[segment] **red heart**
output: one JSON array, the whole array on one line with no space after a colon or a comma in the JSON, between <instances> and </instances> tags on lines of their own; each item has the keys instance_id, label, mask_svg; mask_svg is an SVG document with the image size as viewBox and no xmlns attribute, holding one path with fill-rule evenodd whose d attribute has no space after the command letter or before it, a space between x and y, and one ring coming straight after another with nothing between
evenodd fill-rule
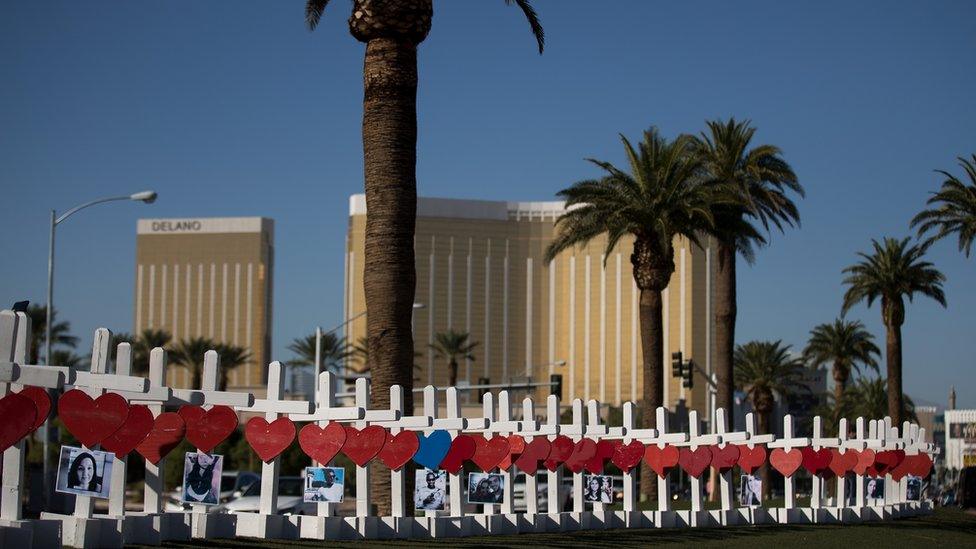
<instances>
[{"instance_id":1,"label":"red heart","mask_svg":"<svg viewBox=\"0 0 976 549\"><path fill-rule=\"evenodd\" d=\"M564 463L567 468L574 473L578 473L582 471L587 461L595 456L597 452L597 443L591 439L583 438L575 443L573 451Z\"/></svg>"},{"instance_id":2,"label":"red heart","mask_svg":"<svg viewBox=\"0 0 976 549\"><path fill-rule=\"evenodd\" d=\"M720 447L716 445L710 447L710 451L712 456L710 464L720 472L726 471L732 469L735 465L740 455L739 447L734 445L729 444L724 447Z\"/></svg>"},{"instance_id":3,"label":"red heart","mask_svg":"<svg viewBox=\"0 0 976 549\"><path fill-rule=\"evenodd\" d=\"M872 468L876 455L874 451L870 449L866 449L859 452L855 451L854 452L857 456L857 462L852 468L855 473L859 475L863 475L867 474L868 470Z\"/></svg>"},{"instance_id":4,"label":"red heart","mask_svg":"<svg viewBox=\"0 0 976 549\"><path fill-rule=\"evenodd\" d=\"M899 481L906 476L914 473L916 456L908 456L904 456L899 464L892 468L890 473L894 481Z\"/></svg>"},{"instance_id":5,"label":"red heart","mask_svg":"<svg viewBox=\"0 0 976 549\"><path fill-rule=\"evenodd\" d=\"M235 411L227 406L217 405L208 410L195 406L184 405L180 408L178 412L185 422L186 428L186 439L201 452L210 453L214 448L228 437L238 427L238 417Z\"/></svg>"},{"instance_id":6,"label":"red heart","mask_svg":"<svg viewBox=\"0 0 976 549\"><path fill-rule=\"evenodd\" d=\"M323 428L313 423L306 424L299 432L298 436L299 444L304 453L318 463L324 465L328 464L338 453L346 440L346 432L342 425L334 422L330 422Z\"/></svg>"},{"instance_id":7,"label":"red heart","mask_svg":"<svg viewBox=\"0 0 976 549\"><path fill-rule=\"evenodd\" d=\"M644 459L645 463L662 478L666 477L671 468L678 464L679 458L679 452L677 447L667 445L662 448L655 444L650 444L645 448Z\"/></svg>"},{"instance_id":8,"label":"red heart","mask_svg":"<svg viewBox=\"0 0 976 549\"><path fill-rule=\"evenodd\" d=\"M514 459L524 451L525 447L525 440L522 436L513 434L508 436L510 447L510 454L505 457L499 464L499 469L507 471L512 466Z\"/></svg>"},{"instance_id":9,"label":"red heart","mask_svg":"<svg viewBox=\"0 0 976 549\"><path fill-rule=\"evenodd\" d=\"M611 458L615 450L613 442L605 440L597 441L596 454L584 463L584 468L591 473L596 474L602 474L604 466L605 460Z\"/></svg>"},{"instance_id":10,"label":"red heart","mask_svg":"<svg viewBox=\"0 0 976 549\"><path fill-rule=\"evenodd\" d=\"M377 425L371 425L360 430L351 426L345 426L346 435L346 439L341 450L358 466L363 467L371 460L379 454L386 442L387 431L382 427Z\"/></svg>"},{"instance_id":11,"label":"red heart","mask_svg":"<svg viewBox=\"0 0 976 549\"><path fill-rule=\"evenodd\" d=\"M828 468L832 458L832 454L829 448L822 448L819 450L814 450L813 447L805 447L801 449L803 467L813 475L819 475Z\"/></svg>"},{"instance_id":12,"label":"red heart","mask_svg":"<svg viewBox=\"0 0 976 549\"><path fill-rule=\"evenodd\" d=\"M679 456L678 463L684 471L693 477L700 477L703 472L708 468L712 458L711 452L709 446L703 446L693 450L689 447L683 447L679 449Z\"/></svg>"},{"instance_id":13,"label":"red heart","mask_svg":"<svg viewBox=\"0 0 976 549\"><path fill-rule=\"evenodd\" d=\"M115 393L106 393L93 400L87 393L78 389L73 389L64 393L60 398L58 404L58 413L62 421L70 433L76 437L85 447L92 448L114 433L123 425L129 412L128 402L121 396Z\"/></svg>"},{"instance_id":14,"label":"red heart","mask_svg":"<svg viewBox=\"0 0 976 549\"><path fill-rule=\"evenodd\" d=\"M639 441L635 440L630 443L617 445L611 458L612 463L624 472L628 472L634 467L639 464L644 455L645 451L644 445Z\"/></svg>"},{"instance_id":15,"label":"red heart","mask_svg":"<svg viewBox=\"0 0 976 549\"><path fill-rule=\"evenodd\" d=\"M571 439L564 435L558 435L551 441L551 445L549 457L545 460L544 464L549 471L556 471L560 464L562 464L572 453L575 445Z\"/></svg>"},{"instance_id":16,"label":"red heart","mask_svg":"<svg viewBox=\"0 0 976 549\"><path fill-rule=\"evenodd\" d=\"M156 464L179 444L184 436L186 428L185 421L178 413L165 412L156 417L151 432L136 446L136 451L151 463Z\"/></svg>"},{"instance_id":17,"label":"red heart","mask_svg":"<svg viewBox=\"0 0 976 549\"><path fill-rule=\"evenodd\" d=\"M546 437L540 436L536 436L530 442L526 443L525 449L515 462L516 466L528 475L535 476L539 467L539 462L547 459L551 450L551 443Z\"/></svg>"},{"instance_id":18,"label":"red heart","mask_svg":"<svg viewBox=\"0 0 976 549\"><path fill-rule=\"evenodd\" d=\"M915 466L913 472L914 476L925 477L929 475L932 465L931 457L927 454L922 453L917 456L915 462Z\"/></svg>"},{"instance_id":19,"label":"red heart","mask_svg":"<svg viewBox=\"0 0 976 549\"><path fill-rule=\"evenodd\" d=\"M781 474L785 477L792 476L800 466L803 460L803 453L798 449L792 449L788 451L781 448L776 448L770 454L769 460L771 465Z\"/></svg>"},{"instance_id":20,"label":"red heart","mask_svg":"<svg viewBox=\"0 0 976 549\"><path fill-rule=\"evenodd\" d=\"M245 426L245 437L249 444L264 462L270 462L284 451L292 442L296 435L296 428L293 422L287 417L279 417L270 423L262 417L252 417Z\"/></svg>"},{"instance_id":21,"label":"red heart","mask_svg":"<svg viewBox=\"0 0 976 549\"><path fill-rule=\"evenodd\" d=\"M873 468L876 476L883 476L899 465L905 459L905 452L902 450L890 450L877 453L875 457L875 461Z\"/></svg>"},{"instance_id":22,"label":"red heart","mask_svg":"<svg viewBox=\"0 0 976 549\"><path fill-rule=\"evenodd\" d=\"M831 449L831 458L829 466L830 469L836 476L841 477L845 475L854 468L858 461L858 457L856 453L849 450L843 453L836 449Z\"/></svg>"},{"instance_id":23,"label":"red heart","mask_svg":"<svg viewBox=\"0 0 976 549\"><path fill-rule=\"evenodd\" d=\"M27 396L17 393L11 393L0 399L0 418L4 418L0 422L0 453L12 446L31 432L37 416L37 409L32 399Z\"/></svg>"},{"instance_id":24,"label":"red heart","mask_svg":"<svg viewBox=\"0 0 976 549\"><path fill-rule=\"evenodd\" d=\"M765 462L767 454L765 447L758 445L751 448L747 445L743 445L739 447L739 454L738 465L743 472L750 475Z\"/></svg>"},{"instance_id":25,"label":"red heart","mask_svg":"<svg viewBox=\"0 0 976 549\"><path fill-rule=\"evenodd\" d=\"M393 471L398 471L415 455L419 448L419 440L417 434L412 431L402 431L394 435L391 433L387 433L387 438L378 456L381 461Z\"/></svg>"},{"instance_id":26,"label":"red heart","mask_svg":"<svg viewBox=\"0 0 976 549\"><path fill-rule=\"evenodd\" d=\"M38 428L48 419L52 403L50 395L46 389L40 387L30 386L26 386L18 392L20 394L26 396L32 400L36 407L37 414L33 425L31 431L35 431Z\"/></svg>"},{"instance_id":27,"label":"red heart","mask_svg":"<svg viewBox=\"0 0 976 549\"><path fill-rule=\"evenodd\" d=\"M462 467L464 462L474 456L477 446L475 440L468 435L459 434L452 440L450 448L447 454L443 459L440 466L451 474L457 474Z\"/></svg>"},{"instance_id":28,"label":"red heart","mask_svg":"<svg viewBox=\"0 0 976 549\"><path fill-rule=\"evenodd\" d=\"M476 450L471 460L483 471L487 472L492 470L500 464L503 459L511 453L511 447L507 438L499 435L494 436L490 439L486 439L483 435L479 434L468 435L476 442Z\"/></svg>"},{"instance_id":29,"label":"red heart","mask_svg":"<svg viewBox=\"0 0 976 549\"><path fill-rule=\"evenodd\" d=\"M118 459L122 459L142 442L153 428L154 418L152 413L146 405L131 405L127 416L122 426L112 434L104 439L101 443L103 449L114 453Z\"/></svg>"}]
</instances>

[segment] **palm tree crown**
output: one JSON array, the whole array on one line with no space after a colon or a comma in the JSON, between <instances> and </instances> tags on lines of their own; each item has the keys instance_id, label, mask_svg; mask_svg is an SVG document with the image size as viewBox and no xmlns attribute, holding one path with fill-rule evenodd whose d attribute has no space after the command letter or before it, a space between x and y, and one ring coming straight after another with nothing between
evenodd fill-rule
<instances>
[{"instance_id":1,"label":"palm tree crown","mask_svg":"<svg viewBox=\"0 0 976 549\"><path fill-rule=\"evenodd\" d=\"M40 305L30 305L26 312L31 320L31 334L30 357L31 364L39 364L39 353L45 342L45 332L47 320L47 307ZM78 342L78 338L70 334L71 324L67 321L58 321L58 310L54 309L51 316L52 323L51 330L52 356L54 353L54 347L59 346L71 348L75 348ZM54 357L44 357L50 363Z\"/></svg>"},{"instance_id":2,"label":"palm tree crown","mask_svg":"<svg viewBox=\"0 0 976 549\"><path fill-rule=\"evenodd\" d=\"M849 321L839 318L832 323L819 324L810 333L810 339L803 353L804 359L814 367L828 363L832 365L835 384L835 398L842 398L843 392L852 370L860 371L859 366L863 365L876 371L879 369L875 356L880 356L880 351L873 341L874 337L860 321Z\"/></svg>"},{"instance_id":3,"label":"palm tree crown","mask_svg":"<svg viewBox=\"0 0 976 549\"><path fill-rule=\"evenodd\" d=\"M757 413L761 416L769 413L773 409L775 394L786 399L805 386L800 384L803 374L803 359L792 354L790 345L783 345L781 340L773 341L753 341L736 346L734 357L736 385L748 395Z\"/></svg>"},{"instance_id":4,"label":"palm tree crown","mask_svg":"<svg viewBox=\"0 0 976 549\"><path fill-rule=\"evenodd\" d=\"M335 372L339 370L344 359L349 356L350 352L344 338L337 337L334 333L322 333L319 350L321 363L326 369ZM286 347L297 356L288 362L290 366L314 366L316 354L315 344L316 338L315 333L294 340Z\"/></svg>"},{"instance_id":5,"label":"palm tree crown","mask_svg":"<svg viewBox=\"0 0 976 549\"><path fill-rule=\"evenodd\" d=\"M450 329L446 332L440 332L435 335L435 342L429 345L437 358L447 359L449 364L449 386L455 386L457 382L458 361L461 359L474 360L473 350L480 344L476 341L469 341L469 334L465 332L460 332Z\"/></svg>"},{"instance_id":6,"label":"palm tree crown","mask_svg":"<svg viewBox=\"0 0 976 549\"><path fill-rule=\"evenodd\" d=\"M942 286L945 276L929 262L922 259L927 248L917 245L909 245L910 238L900 240L886 236L880 243L872 238L873 254L858 252L861 261L842 270L848 275L843 282L849 286L844 296L842 311L846 312L857 303L865 300L869 308L878 298L882 300L883 316L885 324L893 323L900 326L904 321L904 297L912 301L916 292L929 297L946 307L946 300Z\"/></svg>"},{"instance_id":7,"label":"palm tree crown","mask_svg":"<svg viewBox=\"0 0 976 549\"><path fill-rule=\"evenodd\" d=\"M952 233L958 233L958 248L969 257L974 239L976 239L976 153L969 159L958 157L959 163L965 173L969 183L965 183L954 175L942 170L937 171L946 177L941 188L926 203L933 208L921 211L911 222L912 227L918 227L918 235L920 239L925 233L934 232L926 241L927 245Z\"/></svg>"}]
</instances>

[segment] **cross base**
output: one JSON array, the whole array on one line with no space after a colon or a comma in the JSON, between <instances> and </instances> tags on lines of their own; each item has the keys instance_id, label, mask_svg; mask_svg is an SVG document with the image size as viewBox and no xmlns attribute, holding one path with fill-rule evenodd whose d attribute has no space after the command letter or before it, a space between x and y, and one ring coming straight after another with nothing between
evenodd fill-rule
<instances>
[{"instance_id":1,"label":"cross base","mask_svg":"<svg viewBox=\"0 0 976 549\"><path fill-rule=\"evenodd\" d=\"M236 513L237 517L236 526L236 532L237 536L249 537L265 539L298 539L298 529L297 524L293 529L291 523L287 521L285 516L274 514L246 513Z\"/></svg>"},{"instance_id":2,"label":"cross base","mask_svg":"<svg viewBox=\"0 0 976 549\"><path fill-rule=\"evenodd\" d=\"M649 522L641 511L614 511L611 520L610 528L646 528L651 526L650 520Z\"/></svg>"},{"instance_id":3,"label":"cross base","mask_svg":"<svg viewBox=\"0 0 976 549\"><path fill-rule=\"evenodd\" d=\"M0 547L17 547L22 549L54 547L61 544L61 522L56 520L12 520L0 519Z\"/></svg>"},{"instance_id":4,"label":"cross base","mask_svg":"<svg viewBox=\"0 0 976 549\"><path fill-rule=\"evenodd\" d=\"M238 516L243 514L207 513L191 512L186 514L185 520L189 520L191 535L191 539L199 539L221 537L235 537L236 533Z\"/></svg>"},{"instance_id":5,"label":"cross base","mask_svg":"<svg viewBox=\"0 0 976 549\"><path fill-rule=\"evenodd\" d=\"M135 512L128 513L123 517L109 517L97 516L97 518L116 519L122 521L121 528L124 544L153 545L161 545L163 541L173 540L182 541L190 539L190 523L185 513L151 513Z\"/></svg>"},{"instance_id":6,"label":"cross base","mask_svg":"<svg viewBox=\"0 0 976 549\"><path fill-rule=\"evenodd\" d=\"M298 516L289 517L289 521L297 520L299 532L299 537L303 539L313 539L320 540L337 538L344 522L342 517L333 516L329 517L325 516L303 516Z\"/></svg>"},{"instance_id":7,"label":"cross base","mask_svg":"<svg viewBox=\"0 0 976 549\"><path fill-rule=\"evenodd\" d=\"M407 539L413 537L413 526L415 523L413 517L381 517L378 526L378 534L381 539Z\"/></svg>"},{"instance_id":8,"label":"cross base","mask_svg":"<svg viewBox=\"0 0 976 549\"><path fill-rule=\"evenodd\" d=\"M60 544L67 547L90 548L116 547L120 548L124 546L124 541L122 531L122 520L118 518L98 517L89 518L43 512L41 516L42 522L56 522L60 524L61 536Z\"/></svg>"},{"instance_id":9,"label":"cross base","mask_svg":"<svg viewBox=\"0 0 976 549\"><path fill-rule=\"evenodd\" d=\"M662 511L647 511L643 512L644 517L649 522L651 527L658 528L672 528L677 526L677 516L675 511L669 510Z\"/></svg>"},{"instance_id":10,"label":"cross base","mask_svg":"<svg viewBox=\"0 0 976 549\"><path fill-rule=\"evenodd\" d=\"M709 511L703 510L699 511L683 510L675 511L676 517L676 525L688 527L708 527L717 526L720 524L713 519Z\"/></svg>"}]
</instances>

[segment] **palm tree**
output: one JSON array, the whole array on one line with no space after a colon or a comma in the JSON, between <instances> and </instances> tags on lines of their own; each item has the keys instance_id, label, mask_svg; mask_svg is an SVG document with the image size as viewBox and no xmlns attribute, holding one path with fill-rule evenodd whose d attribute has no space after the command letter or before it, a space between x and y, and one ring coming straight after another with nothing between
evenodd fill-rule
<instances>
[{"instance_id":1,"label":"palm tree","mask_svg":"<svg viewBox=\"0 0 976 549\"><path fill-rule=\"evenodd\" d=\"M437 358L445 358L448 360L449 374L449 381L448 386L452 387L457 385L458 363L459 359L475 360L473 353L474 348L480 343L475 341L469 341L469 334L466 332L458 332L450 329L446 332L442 332L435 334L435 343L429 345Z\"/></svg>"},{"instance_id":2,"label":"palm tree","mask_svg":"<svg viewBox=\"0 0 976 549\"><path fill-rule=\"evenodd\" d=\"M923 260L926 247L913 244L909 246L909 239L900 240L886 236L880 243L872 238L873 254L857 253L863 260L842 270L847 275L843 282L849 286L845 294L841 313L845 313L856 304L865 301L869 307L880 297L883 322L886 328L886 349L888 412L894 424L900 425L904 417L902 385L902 350L901 327L905 319L905 297L911 302L916 293L930 297L946 308L946 301L942 285L946 277L929 262Z\"/></svg>"},{"instance_id":3,"label":"palm tree","mask_svg":"<svg viewBox=\"0 0 976 549\"><path fill-rule=\"evenodd\" d=\"M634 239L631 261L636 285L640 291L639 314L643 360L643 426L653 427L655 409L663 404L663 383L662 292L667 286L674 271L674 238L681 236L700 246L699 239L703 232L712 228L711 197L707 187L697 183L701 165L693 150L693 139L683 134L671 142L660 136L655 128L644 132L643 140L636 149L621 135L630 170L630 174L607 162L589 159L606 174L601 178L580 181L558 193L566 202L566 211L556 221L557 235L546 250L545 261L550 262L559 253L576 245L582 245L602 234L607 234L606 258L625 235L632 235ZM641 476L642 492L650 497L654 489L649 468Z\"/></svg>"},{"instance_id":4,"label":"palm tree","mask_svg":"<svg viewBox=\"0 0 976 549\"><path fill-rule=\"evenodd\" d=\"M67 367L76 371L83 371L88 369L89 361L87 358L80 356L69 350L60 349L58 350L52 350L52 359L49 365Z\"/></svg>"},{"instance_id":5,"label":"palm tree","mask_svg":"<svg viewBox=\"0 0 976 549\"><path fill-rule=\"evenodd\" d=\"M757 428L759 433L770 433L769 419L774 407L776 394L783 399L787 399L798 391L803 391L806 386L801 384L803 373L803 360L791 354L791 346L782 344L779 340L774 342L766 341L751 341L745 344L736 346L734 353L734 362L735 384L746 393L757 416ZM762 488L764 500L769 494L768 465L764 464L760 470L760 477L765 480Z\"/></svg>"},{"instance_id":6,"label":"palm tree","mask_svg":"<svg viewBox=\"0 0 976 549\"><path fill-rule=\"evenodd\" d=\"M118 344L124 342L130 343L132 355L132 371L134 375L145 375L149 370L149 362L152 349L159 347L166 349L172 340L172 335L164 329L145 329L137 336L124 332L114 333L112 337L112 349L117 348Z\"/></svg>"},{"instance_id":7,"label":"palm tree","mask_svg":"<svg viewBox=\"0 0 976 549\"><path fill-rule=\"evenodd\" d=\"M968 185L955 176L943 170L936 170L946 177L940 189L926 203L931 206L939 205L921 212L911 222L912 227L918 227L919 238L929 231L936 232L925 241L927 245L952 233L958 233L958 242L959 250L969 257L973 242L976 237L976 153L968 159L959 156L958 160L968 179Z\"/></svg>"},{"instance_id":8,"label":"palm tree","mask_svg":"<svg viewBox=\"0 0 976 549\"><path fill-rule=\"evenodd\" d=\"M47 320L47 307L39 305L30 305L26 312L31 320L31 340L29 352L30 364L39 364L39 353L45 342L45 332ZM54 356L53 346L61 346L74 349L78 342L78 338L70 334L71 326L69 321L58 321L57 309L54 309L52 315L51 337L52 351L52 357L44 357L49 363Z\"/></svg>"},{"instance_id":9,"label":"palm tree","mask_svg":"<svg viewBox=\"0 0 976 549\"><path fill-rule=\"evenodd\" d=\"M335 372L341 368L342 361L351 354L344 338L337 337L334 333L323 333L320 341L319 352L322 365L328 370ZM287 348L297 356L288 362L288 366L299 367L315 366L316 352L316 335L313 333L303 337L293 339Z\"/></svg>"},{"instance_id":10,"label":"palm tree","mask_svg":"<svg viewBox=\"0 0 976 549\"><path fill-rule=\"evenodd\" d=\"M365 231L365 263L364 286L373 389L375 406L383 407L389 404L389 386L397 384L404 386L405 409L412 410L412 363L414 354L411 322L415 292L415 269L414 240L416 211L417 71L417 47L426 37L431 27L433 0L353 0L352 14L348 21L350 31L354 38L365 43L363 117L362 125L367 216ZM541 53L544 45L543 29L529 0L506 0L506 4L518 6L527 18ZM305 21L311 30L318 25L329 0L306 0ZM385 495L377 501L382 512L389 509L389 498Z\"/></svg>"},{"instance_id":11,"label":"palm tree","mask_svg":"<svg viewBox=\"0 0 976 549\"><path fill-rule=\"evenodd\" d=\"M249 362L251 357L250 353L246 348L234 345L220 343L213 349L217 351L220 361L220 366L218 382L218 390L225 391L228 383L228 372L229 372Z\"/></svg>"},{"instance_id":12,"label":"palm tree","mask_svg":"<svg viewBox=\"0 0 976 549\"><path fill-rule=\"evenodd\" d=\"M748 120L739 122L732 118L725 122L718 120L706 122L708 129L696 141L709 182L719 195L727 197L726 203L715 210L715 228L713 233L717 241L717 269L713 292L714 304L716 355L714 359L714 370L717 380L716 406L732 411L734 404L733 351L735 339L736 306L736 254L741 254L751 265L755 257L755 246L766 245L766 240L755 225L758 220L767 232L771 224L782 231L784 225L799 225L799 215L796 205L787 195L787 190L803 196L804 191L791 167L782 159L779 147L764 144L749 148L756 130Z\"/></svg>"},{"instance_id":13,"label":"palm tree","mask_svg":"<svg viewBox=\"0 0 976 549\"><path fill-rule=\"evenodd\" d=\"M834 398L837 403L842 402L847 383L852 371L856 370L860 373L860 364L877 371L879 367L875 356L880 355L880 351L873 341L873 336L860 321L848 321L838 317L832 324L820 324L810 331L810 339L803 353L804 359L811 365L815 367L828 363L832 364L832 375L835 383Z\"/></svg>"},{"instance_id":14,"label":"palm tree","mask_svg":"<svg viewBox=\"0 0 976 549\"><path fill-rule=\"evenodd\" d=\"M191 377L190 388L196 389L201 387L203 371L204 356L207 351L216 349L217 344L212 339L201 337L195 337L188 339L182 339L174 344L169 354L169 357L173 364L181 366L185 368L189 371Z\"/></svg>"},{"instance_id":15,"label":"palm tree","mask_svg":"<svg viewBox=\"0 0 976 549\"><path fill-rule=\"evenodd\" d=\"M863 417L867 419L879 419L888 414L888 405L887 390L885 380L879 377L875 378L860 377L848 388L839 407L840 415L850 418ZM918 421L914 409L914 404L909 395L904 395L905 403L906 418L910 421Z\"/></svg>"}]
</instances>

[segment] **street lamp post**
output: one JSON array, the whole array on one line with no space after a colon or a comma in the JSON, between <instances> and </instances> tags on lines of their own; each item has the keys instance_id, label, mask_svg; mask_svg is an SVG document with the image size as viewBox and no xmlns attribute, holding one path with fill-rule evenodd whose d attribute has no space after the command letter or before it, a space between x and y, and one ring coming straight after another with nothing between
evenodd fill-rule
<instances>
[{"instance_id":1,"label":"street lamp post","mask_svg":"<svg viewBox=\"0 0 976 549\"><path fill-rule=\"evenodd\" d=\"M51 209L50 223L47 292L47 306L45 324L45 359L48 365L52 365L51 336L54 310L53 303L54 267L55 247L55 230L57 226L78 211L98 204L112 201L127 200L140 201L148 204L154 202L157 197L157 192L150 190L146 190L129 195L100 198L75 206L58 217L55 210ZM45 422L43 432L43 481L45 494L43 498L48 499L49 477L48 449L49 423Z\"/></svg>"}]
</instances>

